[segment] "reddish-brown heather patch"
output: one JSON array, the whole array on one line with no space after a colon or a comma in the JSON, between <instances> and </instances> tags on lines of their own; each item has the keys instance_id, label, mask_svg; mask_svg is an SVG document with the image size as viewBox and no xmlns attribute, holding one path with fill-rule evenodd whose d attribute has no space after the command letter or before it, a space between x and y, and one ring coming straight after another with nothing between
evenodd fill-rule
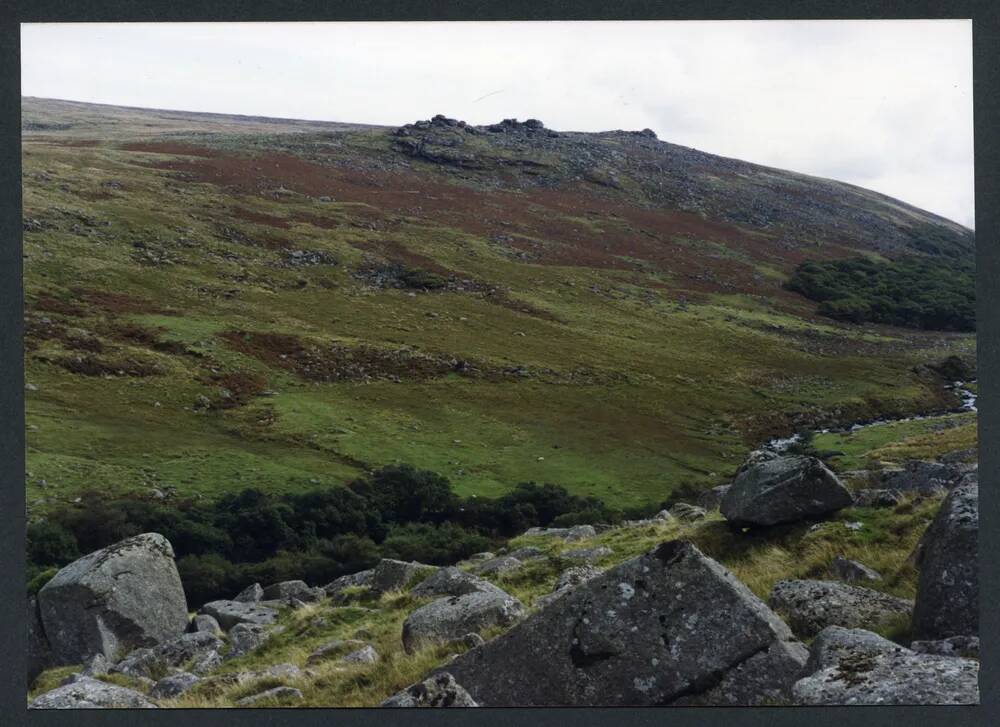
<instances>
[{"instance_id":1,"label":"reddish-brown heather patch","mask_svg":"<svg viewBox=\"0 0 1000 727\"><path fill-rule=\"evenodd\" d=\"M263 213L251 211L241 207L235 207L230 210L233 217L258 224L278 228L287 229L290 225L287 219Z\"/></svg>"},{"instance_id":2,"label":"reddish-brown heather patch","mask_svg":"<svg viewBox=\"0 0 1000 727\"><path fill-rule=\"evenodd\" d=\"M125 293L121 293L76 287L71 291L89 305L107 313L132 313L171 314L170 310L152 301Z\"/></svg>"},{"instance_id":3,"label":"reddish-brown heather patch","mask_svg":"<svg viewBox=\"0 0 1000 727\"><path fill-rule=\"evenodd\" d=\"M36 296L33 303L29 301L29 306L35 310L40 311L72 316L80 317L85 315L85 311L78 305L72 302L64 300L48 293L43 293Z\"/></svg>"}]
</instances>

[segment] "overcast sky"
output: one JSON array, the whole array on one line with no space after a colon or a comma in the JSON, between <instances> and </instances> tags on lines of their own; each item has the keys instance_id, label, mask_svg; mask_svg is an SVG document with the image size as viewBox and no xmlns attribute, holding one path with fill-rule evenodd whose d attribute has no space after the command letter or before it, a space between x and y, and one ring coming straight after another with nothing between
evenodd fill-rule
<instances>
[{"instance_id":1,"label":"overcast sky","mask_svg":"<svg viewBox=\"0 0 1000 727\"><path fill-rule=\"evenodd\" d=\"M970 226L974 223L971 21L876 21L605 22L154 24L33 24L22 29L22 91L24 95L160 108L397 125L441 113L480 125L508 117L538 118L554 129L587 131L652 128L661 139L736 158L846 181L886 193Z\"/></svg>"}]
</instances>

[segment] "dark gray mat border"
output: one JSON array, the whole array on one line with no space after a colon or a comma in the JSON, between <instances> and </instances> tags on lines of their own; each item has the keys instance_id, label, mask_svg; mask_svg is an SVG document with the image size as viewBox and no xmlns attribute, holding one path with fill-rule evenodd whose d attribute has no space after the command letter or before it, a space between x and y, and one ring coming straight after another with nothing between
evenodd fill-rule
<instances>
[{"instance_id":1,"label":"dark gray mat border","mask_svg":"<svg viewBox=\"0 0 1000 727\"><path fill-rule=\"evenodd\" d=\"M327 725L331 722L355 727L389 724L503 727L515 724L597 726L613 721L625 727L656 724L795 725L808 723L817 727L935 723L946 720L968 725L1000 723L997 675L1000 591L994 564L1000 562L1000 501L994 491L1000 470L1000 424L997 413L1000 359L1000 258L998 254L1000 195L993 178L1000 167L1000 82L1000 20L994 0L675 0L671 2L579 0L463 0L414 2L409 0L211 0L15 0L0 4L0 247L0 478L0 573L4 587L0 601L0 653L7 657L0 675L0 722L39 725L285 725ZM439 710L236 710L27 712L24 708L26 636L22 596L24 580L24 447L20 195L20 121L19 22L307 20L481 20L879 18L974 18L977 239L980 396L981 517L986 524L980 531L982 586L982 703L981 707L693 708L664 710L615 708Z\"/></svg>"}]
</instances>

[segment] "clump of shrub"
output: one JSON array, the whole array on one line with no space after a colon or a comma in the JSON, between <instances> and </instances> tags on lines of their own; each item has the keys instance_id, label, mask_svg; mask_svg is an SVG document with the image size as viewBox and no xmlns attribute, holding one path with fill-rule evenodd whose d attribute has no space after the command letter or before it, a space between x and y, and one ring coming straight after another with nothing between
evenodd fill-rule
<instances>
[{"instance_id":1,"label":"clump of shrub","mask_svg":"<svg viewBox=\"0 0 1000 727\"><path fill-rule=\"evenodd\" d=\"M975 272L972 258L911 256L890 262L880 262L863 257L838 260L805 262L798 267L785 287L819 303L817 313L839 320L854 323L869 322L932 330L973 331L976 325L975 306Z\"/></svg>"},{"instance_id":2,"label":"clump of shrub","mask_svg":"<svg viewBox=\"0 0 1000 727\"><path fill-rule=\"evenodd\" d=\"M29 577L34 587L41 574L132 535L153 531L163 534L173 545L185 590L192 605L231 596L252 581L273 582L298 578L318 584L373 566L382 556L442 565L453 563L474 553L498 547L504 540L534 526L565 525L617 520L622 514L610 510L598 499L575 496L553 484L522 483L500 498L461 498L453 492L448 479L436 473L403 465L386 467L341 486L323 487L300 493L273 494L252 488L224 495L212 503L199 500L153 500L128 497L106 499L99 493L85 493L80 503L52 512L47 520L32 524L28 530Z\"/></svg>"}]
</instances>

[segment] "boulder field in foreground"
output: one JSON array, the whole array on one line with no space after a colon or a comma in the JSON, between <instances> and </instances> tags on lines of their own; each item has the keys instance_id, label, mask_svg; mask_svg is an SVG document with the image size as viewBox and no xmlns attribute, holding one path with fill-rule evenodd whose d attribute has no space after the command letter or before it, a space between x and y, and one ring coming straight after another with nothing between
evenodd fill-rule
<instances>
[{"instance_id":1,"label":"boulder field in foreground","mask_svg":"<svg viewBox=\"0 0 1000 727\"><path fill-rule=\"evenodd\" d=\"M742 468L731 486L722 497L719 509L725 518L736 525L751 526L767 526L825 515L851 505L853 501L852 495L836 476L819 459L803 456L780 456L749 464Z\"/></svg>"},{"instance_id":2,"label":"boulder field in foreground","mask_svg":"<svg viewBox=\"0 0 1000 727\"><path fill-rule=\"evenodd\" d=\"M461 655L444 667L480 706L596 706L700 704L758 704L767 699L787 699L793 682L807 659L806 650L794 640L788 627L732 574L686 541L669 541L582 584L487 644Z\"/></svg>"},{"instance_id":3,"label":"boulder field in foreground","mask_svg":"<svg viewBox=\"0 0 1000 727\"><path fill-rule=\"evenodd\" d=\"M174 552L169 542L159 534L146 532L80 558L59 571L37 594L38 620L32 640L36 649L48 647L53 664L78 664L97 653L111 660L118 654L139 647L149 647L180 636L188 626L188 614L185 596L174 561Z\"/></svg>"}]
</instances>

